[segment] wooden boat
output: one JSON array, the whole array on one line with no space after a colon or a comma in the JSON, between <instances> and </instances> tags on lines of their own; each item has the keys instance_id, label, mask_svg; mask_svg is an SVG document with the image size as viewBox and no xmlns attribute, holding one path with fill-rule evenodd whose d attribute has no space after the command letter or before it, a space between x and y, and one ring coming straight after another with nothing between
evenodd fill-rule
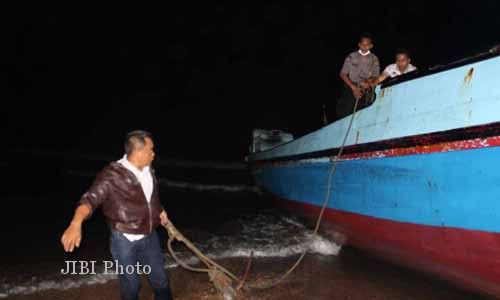
<instances>
[{"instance_id":1,"label":"wooden boat","mask_svg":"<svg viewBox=\"0 0 500 300\"><path fill-rule=\"evenodd\" d=\"M339 158L331 183L331 192L325 216L325 230L334 233L342 242L371 252L381 257L406 266L428 271L464 287L500 298L500 47L438 68L406 74L377 87L373 104L356 112L343 154ZM247 157L257 184L270 193L295 212L310 218L316 218L326 196L328 185L328 175L344 138L351 116L347 116L316 131L301 137L261 151L250 153Z\"/></svg>"}]
</instances>

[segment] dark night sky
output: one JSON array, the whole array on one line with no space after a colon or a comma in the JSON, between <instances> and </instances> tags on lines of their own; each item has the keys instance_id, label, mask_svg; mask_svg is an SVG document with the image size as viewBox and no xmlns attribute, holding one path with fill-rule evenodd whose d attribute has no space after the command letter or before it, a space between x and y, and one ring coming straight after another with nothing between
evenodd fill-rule
<instances>
[{"instance_id":1,"label":"dark night sky","mask_svg":"<svg viewBox=\"0 0 500 300\"><path fill-rule=\"evenodd\" d=\"M241 159L247 149L251 127L281 128L300 135L319 128L322 120L321 107L323 103L333 108L340 83L337 75L345 55L354 50L360 33L371 32L375 37L374 53L378 55L383 66L392 62L394 48L405 47L412 51L414 63L421 69L440 64L484 50L500 42L497 31L500 26L500 3L493 1L415 1L407 2L367 1L330 2L329 7L318 4L203 4L167 5L163 7L133 7L104 11L96 9L38 10L13 12L3 19L0 75L3 121L7 121L6 147L36 147L108 154L121 153L121 139L126 131L138 128L148 129L155 134L160 155L181 157L189 159Z\"/></svg>"}]
</instances>

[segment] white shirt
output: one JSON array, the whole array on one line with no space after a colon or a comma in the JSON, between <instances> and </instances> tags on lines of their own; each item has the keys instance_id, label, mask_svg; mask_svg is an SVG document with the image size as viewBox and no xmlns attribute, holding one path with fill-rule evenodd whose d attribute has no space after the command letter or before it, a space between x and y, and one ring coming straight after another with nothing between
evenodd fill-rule
<instances>
[{"instance_id":1,"label":"white shirt","mask_svg":"<svg viewBox=\"0 0 500 300\"><path fill-rule=\"evenodd\" d=\"M143 167L142 171L137 168L129 162L126 155L121 159L116 162L121 164L135 175L141 185L143 191L146 199L148 203L150 202L153 189L153 179L150 170L149 166ZM143 234L134 234L122 233L130 241L135 241L141 239L146 236Z\"/></svg>"},{"instance_id":2,"label":"white shirt","mask_svg":"<svg viewBox=\"0 0 500 300\"><path fill-rule=\"evenodd\" d=\"M408 65L406 69L402 73L399 69L397 65L398 64L393 63L395 64L391 64L386 67L383 72L384 74L393 78L397 76L411 72L416 70L417 68L411 64Z\"/></svg>"}]
</instances>

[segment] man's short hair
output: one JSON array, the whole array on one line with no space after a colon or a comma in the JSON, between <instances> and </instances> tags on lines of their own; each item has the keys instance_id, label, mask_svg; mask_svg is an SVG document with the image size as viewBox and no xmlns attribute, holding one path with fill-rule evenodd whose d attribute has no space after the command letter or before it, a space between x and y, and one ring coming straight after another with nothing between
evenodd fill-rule
<instances>
[{"instance_id":1,"label":"man's short hair","mask_svg":"<svg viewBox=\"0 0 500 300\"><path fill-rule=\"evenodd\" d=\"M397 49L395 54L396 56L401 55L405 55L408 57L406 58L411 58L411 54L409 50L404 48L399 48L401 49Z\"/></svg>"},{"instance_id":2,"label":"man's short hair","mask_svg":"<svg viewBox=\"0 0 500 300\"><path fill-rule=\"evenodd\" d=\"M135 130L128 133L127 133L124 145L126 155L130 155L133 151L141 150L144 146L146 142L146 138L148 138L152 139L152 135L150 132L142 130Z\"/></svg>"},{"instance_id":3,"label":"man's short hair","mask_svg":"<svg viewBox=\"0 0 500 300\"><path fill-rule=\"evenodd\" d=\"M364 33L360 35L359 42L360 42L364 39L368 39L373 44L374 41L373 36L372 34L368 33Z\"/></svg>"}]
</instances>

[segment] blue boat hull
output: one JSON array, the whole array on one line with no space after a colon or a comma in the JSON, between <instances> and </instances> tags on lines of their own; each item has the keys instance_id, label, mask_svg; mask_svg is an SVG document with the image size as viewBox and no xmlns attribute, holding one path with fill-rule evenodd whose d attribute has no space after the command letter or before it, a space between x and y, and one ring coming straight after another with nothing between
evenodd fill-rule
<instances>
[{"instance_id":1,"label":"blue boat hull","mask_svg":"<svg viewBox=\"0 0 500 300\"><path fill-rule=\"evenodd\" d=\"M406 266L424 269L465 286L500 298L500 171L500 84L500 47L467 60L463 60L439 71L432 70L412 78L376 88L376 102L356 112L354 117L349 116L302 137L267 150L253 153L247 157L258 184L281 200L298 213L315 219L326 197L331 159L337 156L340 148L344 149L332 181L332 189L326 213L326 229L333 230L344 242L370 251Z\"/></svg>"},{"instance_id":2,"label":"blue boat hull","mask_svg":"<svg viewBox=\"0 0 500 300\"><path fill-rule=\"evenodd\" d=\"M500 172L490 166L500 166L500 146L469 150L380 158L350 160L340 161L332 181L332 189L326 217L336 234L340 233L344 242L371 251L396 262L426 270L469 287L489 294L500 295L500 215ZM329 162L298 163L262 165L254 170L256 182L266 190L282 200L296 212L315 219L327 193L328 176L331 166Z\"/></svg>"}]
</instances>

